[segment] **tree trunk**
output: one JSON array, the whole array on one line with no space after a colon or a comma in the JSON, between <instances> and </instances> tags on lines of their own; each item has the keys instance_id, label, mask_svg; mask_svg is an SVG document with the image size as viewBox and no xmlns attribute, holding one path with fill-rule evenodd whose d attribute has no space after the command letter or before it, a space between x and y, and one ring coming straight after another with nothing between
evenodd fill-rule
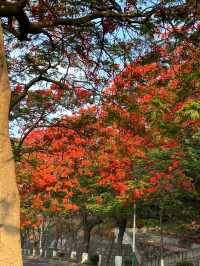
<instances>
[{"instance_id":1,"label":"tree trunk","mask_svg":"<svg viewBox=\"0 0 200 266\"><path fill-rule=\"evenodd\" d=\"M8 123L8 119L10 99L11 92L8 77L6 61L4 49L3 34L3 30L0 24L0 266L22 266L21 248L20 237L20 203L16 180L15 167L14 160L9 137Z\"/></svg>"},{"instance_id":2,"label":"tree trunk","mask_svg":"<svg viewBox=\"0 0 200 266\"><path fill-rule=\"evenodd\" d=\"M126 218L121 218L123 219L119 219L117 222L118 227L119 231L117 240L118 254L119 255L121 256L122 255L123 239L126 228L127 220Z\"/></svg>"},{"instance_id":3,"label":"tree trunk","mask_svg":"<svg viewBox=\"0 0 200 266\"><path fill-rule=\"evenodd\" d=\"M92 231L95 226L102 223L102 220L100 218L87 215L86 213L83 213L82 216L83 234L84 232L83 241L83 252L88 253L89 253L90 242L91 234Z\"/></svg>"},{"instance_id":4,"label":"tree trunk","mask_svg":"<svg viewBox=\"0 0 200 266\"><path fill-rule=\"evenodd\" d=\"M107 255L106 262L106 266L109 266L110 264L111 256L112 254L115 241L115 235L113 234L110 247L109 248Z\"/></svg>"},{"instance_id":5,"label":"tree trunk","mask_svg":"<svg viewBox=\"0 0 200 266\"><path fill-rule=\"evenodd\" d=\"M83 248L83 252L88 253L89 253L90 240L91 236L91 232L92 228L89 226L85 226L83 227L84 235L84 241L83 239L84 243Z\"/></svg>"}]
</instances>

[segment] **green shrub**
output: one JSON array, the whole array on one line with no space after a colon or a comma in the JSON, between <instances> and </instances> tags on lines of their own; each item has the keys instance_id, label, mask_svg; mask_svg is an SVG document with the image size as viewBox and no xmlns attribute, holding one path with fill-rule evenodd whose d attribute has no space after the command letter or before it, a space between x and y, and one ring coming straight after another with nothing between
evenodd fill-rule
<instances>
[{"instance_id":1,"label":"green shrub","mask_svg":"<svg viewBox=\"0 0 200 266\"><path fill-rule=\"evenodd\" d=\"M178 266L193 266L195 265L191 262L190 262L184 261L186 262L179 262L175 265Z\"/></svg>"}]
</instances>

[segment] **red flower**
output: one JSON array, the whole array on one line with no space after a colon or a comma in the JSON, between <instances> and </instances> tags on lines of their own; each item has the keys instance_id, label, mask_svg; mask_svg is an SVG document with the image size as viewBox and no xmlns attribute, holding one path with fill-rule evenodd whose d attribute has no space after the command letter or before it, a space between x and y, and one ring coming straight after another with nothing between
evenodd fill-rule
<instances>
[{"instance_id":1,"label":"red flower","mask_svg":"<svg viewBox=\"0 0 200 266\"><path fill-rule=\"evenodd\" d=\"M17 84L15 88L15 92L19 93L22 92L24 87L22 86L23 85Z\"/></svg>"},{"instance_id":2,"label":"red flower","mask_svg":"<svg viewBox=\"0 0 200 266\"><path fill-rule=\"evenodd\" d=\"M141 190L136 188L136 190L135 188L133 194L134 200L136 200L140 199L142 195L142 191Z\"/></svg>"},{"instance_id":3,"label":"red flower","mask_svg":"<svg viewBox=\"0 0 200 266\"><path fill-rule=\"evenodd\" d=\"M77 97L84 98L89 97L91 94L92 93L87 90L83 88L76 88L75 91L75 95L76 93Z\"/></svg>"},{"instance_id":4,"label":"red flower","mask_svg":"<svg viewBox=\"0 0 200 266\"><path fill-rule=\"evenodd\" d=\"M173 168L177 168L179 165L179 161L177 160L173 160L172 164Z\"/></svg>"}]
</instances>

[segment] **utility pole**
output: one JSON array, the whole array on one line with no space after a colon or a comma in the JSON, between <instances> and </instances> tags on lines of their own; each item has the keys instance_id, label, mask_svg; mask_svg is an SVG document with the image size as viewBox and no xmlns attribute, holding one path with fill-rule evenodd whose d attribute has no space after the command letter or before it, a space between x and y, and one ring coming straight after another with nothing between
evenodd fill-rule
<instances>
[{"instance_id":1,"label":"utility pole","mask_svg":"<svg viewBox=\"0 0 200 266\"><path fill-rule=\"evenodd\" d=\"M136 266L137 264L136 253L135 255L136 251L136 203L134 200L133 213L133 231L132 246L133 255L132 260L132 266Z\"/></svg>"}]
</instances>

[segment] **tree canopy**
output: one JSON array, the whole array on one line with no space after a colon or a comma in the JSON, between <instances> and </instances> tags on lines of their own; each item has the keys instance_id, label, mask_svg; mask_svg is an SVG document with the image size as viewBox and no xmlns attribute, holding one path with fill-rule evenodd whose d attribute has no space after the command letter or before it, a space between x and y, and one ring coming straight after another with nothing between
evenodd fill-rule
<instances>
[{"instance_id":1,"label":"tree canopy","mask_svg":"<svg viewBox=\"0 0 200 266\"><path fill-rule=\"evenodd\" d=\"M4 36L5 50L3 46L3 34L0 30L0 55L1 59L0 72L0 149L0 162L1 168L0 177L2 225L0 229L5 242L11 247L13 242L14 248L0 250L0 257L6 266L13 263L13 258L17 257L17 266L21 266L19 235L19 205L13 159L8 132L8 114L12 135L11 140L18 169L19 187L25 208L50 213L80 210L95 215L107 214L110 216L117 215L122 209L130 211L128 207L137 201L148 201L151 196L174 193L179 197L182 192L198 195L197 163L199 154L194 147L198 144L200 114L199 97L199 18L200 6L198 1L131 1L104 1L22 0L16 1L0 0L0 15ZM9 212L5 213L5 206L11 206ZM82 201L87 193L87 199Z\"/></svg>"}]
</instances>

